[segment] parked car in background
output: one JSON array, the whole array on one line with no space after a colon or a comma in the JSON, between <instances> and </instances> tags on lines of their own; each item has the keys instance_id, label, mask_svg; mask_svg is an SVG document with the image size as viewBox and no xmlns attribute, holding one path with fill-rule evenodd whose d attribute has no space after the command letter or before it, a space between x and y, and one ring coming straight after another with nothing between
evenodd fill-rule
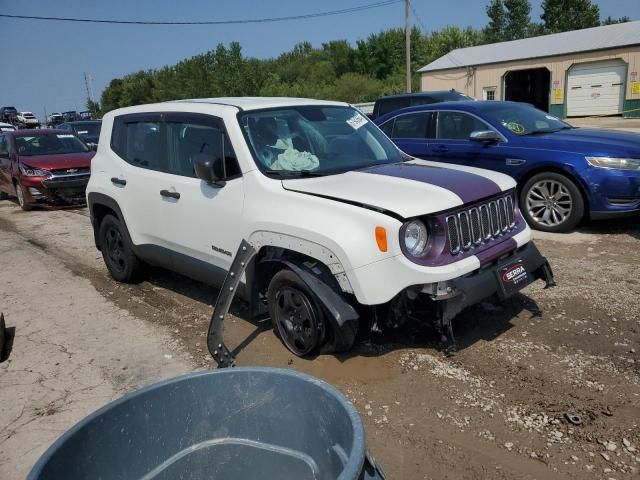
<instances>
[{"instance_id":1,"label":"parked car in background","mask_svg":"<svg viewBox=\"0 0 640 480\"><path fill-rule=\"evenodd\" d=\"M597 219L640 213L640 134L575 127L528 104L496 101L475 101L471 102L451 102L407 108L376 119L376 123L406 153L415 157L436 160L462 166L475 166L505 173L517 179L520 208L527 222L536 229L553 232L566 232L572 230L585 217Z\"/></svg>"},{"instance_id":2,"label":"parked car in background","mask_svg":"<svg viewBox=\"0 0 640 480\"><path fill-rule=\"evenodd\" d=\"M372 115L369 116L374 119L378 117L399 109L413 106L443 102L448 101L468 101L473 99L453 89L448 91L438 91L411 93L386 96L379 99L374 103Z\"/></svg>"},{"instance_id":3,"label":"parked car in background","mask_svg":"<svg viewBox=\"0 0 640 480\"><path fill-rule=\"evenodd\" d=\"M65 122L69 122L74 121L81 120L80 116L77 111L67 111L62 113L64 123Z\"/></svg>"},{"instance_id":4,"label":"parked car in background","mask_svg":"<svg viewBox=\"0 0 640 480\"><path fill-rule=\"evenodd\" d=\"M60 124L57 128L71 132L75 134L93 150L97 148L102 122L99 120L94 120L90 121L77 121Z\"/></svg>"},{"instance_id":5,"label":"parked car in background","mask_svg":"<svg viewBox=\"0 0 640 480\"><path fill-rule=\"evenodd\" d=\"M15 131L16 129L17 128L13 125L8 123L4 123L0 122L0 132Z\"/></svg>"},{"instance_id":6,"label":"parked car in background","mask_svg":"<svg viewBox=\"0 0 640 480\"><path fill-rule=\"evenodd\" d=\"M26 111L24 112L19 112L17 116L18 128L25 128L29 129L36 128L40 128L40 122L35 115L31 112Z\"/></svg>"},{"instance_id":7,"label":"parked car in background","mask_svg":"<svg viewBox=\"0 0 640 480\"><path fill-rule=\"evenodd\" d=\"M94 153L75 135L65 131L50 129L39 129L35 130L19 130L0 133L0 198L15 195L22 209L28 210L37 205L47 206L80 205L85 203L85 190L90 174L90 163Z\"/></svg>"},{"instance_id":8,"label":"parked car in background","mask_svg":"<svg viewBox=\"0 0 640 480\"><path fill-rule=\"evenodd\" d=\"M82 111L78 113L81 120L92 120L93 118L92 113L89 111Z\"/></svg>"},{"instance_id":9,"label":"parked car in background","mask_svg":"<svg viewBox=\"0 0 640 480\"><path fill-rule=\"evenodd\" d=\"M468 167L454 167L407 157L367 118L346 103L304 99L259 98L216 98L131 107L107 112L87 191L88 202L96 244L112 277L121 282L135 281L145 261L220 286L244 238L258 253L237 275L239 296L250 302L252 314L270 313L276 333L295 355L346 350L352 346L364 306L377 312L377 323L362 325L390 330L408 321L431 322L444 334L451 334L451 319L465 307L494 296L503 300L538 278L553 284L551 270L532 242L531 231L515 206L515 181L504 174Z\"/></svg>"},{"instance_id":10,"label":"parked car in background","mask_svg":"<svg viewBox=\"0 0 640 480\"><path fill-rule=\"evenodd\" d=\"M0 107L0 121L3 122L15 125L17 121L18 112L16 108L11 106Z\"/></svg>"},{"instance_id":11,"label":"parked car in background","mask_svg":"<svg viewBox=\"0 0 640 480\"><path fill-rule=\"evenodd\" d=\"M62 114L60 113L51 113L47 118L47 126L50 128L55 127L60 124L64 122L64 118Z\"/></svg>"}]
</instances>

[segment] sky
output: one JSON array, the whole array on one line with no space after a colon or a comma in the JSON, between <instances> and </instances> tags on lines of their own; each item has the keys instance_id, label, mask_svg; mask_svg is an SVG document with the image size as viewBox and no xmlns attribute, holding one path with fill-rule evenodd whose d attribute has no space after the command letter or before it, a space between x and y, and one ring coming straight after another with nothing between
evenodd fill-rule
<instances>
[{"instance_id":1,"label":"sky","mask_svg":"<svg viewBox=\"0 0 640 480\"><path fill-rule=\"evenodd\" d=\"M57 22L0 18L0 54L3 60L0 75L0 106L11 105L22 111L31 111L43 120L45 111L84 110L87 96L83 74L91 75L93 97L98 100L102 91L112 79L143 69L158 68L212 49L219 43L240 42L245 56L268 58L290 49L299 42L309 41L316 47L329 40L345 39L353 43L381 30L404 26L404 5L400 3L338 16L272 23L212 26L166 26L112 25ZM321 1L283 0L0 0L0 14L95 18L121 20L178 21L228 20L275 17L328 11L369 4L375 0L325 0ZM485 6L489 0L411 0L418 18L412 13L412 22L431 31L450 25L482 27L487 21ZM602 18L627 16L640 21L640 0L598 0ZM532 19L537 21L541 12L539 0L532 0Z\"/></svg>"}]
</instances>

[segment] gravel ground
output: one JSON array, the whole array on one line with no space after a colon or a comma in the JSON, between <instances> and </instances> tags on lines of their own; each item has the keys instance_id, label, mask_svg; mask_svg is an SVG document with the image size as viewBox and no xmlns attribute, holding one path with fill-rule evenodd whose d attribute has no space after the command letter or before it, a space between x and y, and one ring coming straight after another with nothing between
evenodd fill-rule
<instances>
[{"instance_id":1,"label":"gravel ground","mask_svg":"<svg viewBox=\"0 0 640 480\"><path fill-rule=\"evenodd\" d=\"M459 350L449 357L440 349L432 329L415 328L383 337L364 335L350 354L301 360L289 355L267 326L249 322L242 304L234 305L226 330L229 345L242 345L238 364L289 367L321 377L341 389L355 404L364 420L369 447L391 479L614 479L637 478L640 463L640 291L640 226L637 219L588 224L569 235L536 234L536 243L553 267L559 287L546 290L536 283L503 305L485 303L463 312L454 323ZM146 340L157 346L158 355L144 358L163 366L148 381L166 372L167 364L176 363L176 370L214 367L206 349L205 333L216 291L176 275L153 269L140 285L120 285L111 280L94 245L86 210L21 212L11 201L0 202L0 232L7 232L2 238L1 271L12 270L12 286L0 285L0 303L10 326L18 314L28 313L35 296L21 287L33 265L7 253L27 250L43 261L67 289L82 284L91 300L116 313L132 341ZM88 339L101 333L99 321L81 297L67 307L67 315L82 323L83 334L64 344L80 350L92 348ZM7 371L33 358L21 342L29 330L18 325L10 359L0 365L0 386L14 383ZM17 471L27 471L35 455L23 455L34 447L24 442L7 442L0 434L0 465L10 457ZM107 375L109 386L102 397L83 407L86 412L142 382L117 382ZM46 436L45 444L78 419L53 409L47 417L56 422L56 431ZM17 399L3 388L0 393L0 433L12 421L4 405ZM29 282L42 294L54 286L37 277ZM40 373L53 382L62 375L54 369L45 369ZM109 356L118 345L107 342L102 347ZM136 369L139 359L127 357L127 367ZM47 315L38 315L42 328L49 328ZM571 424L566 415L579 415L579 425ZM77 399L67 397L64 401L74 406Z\"/></svg>"}]
</instances>

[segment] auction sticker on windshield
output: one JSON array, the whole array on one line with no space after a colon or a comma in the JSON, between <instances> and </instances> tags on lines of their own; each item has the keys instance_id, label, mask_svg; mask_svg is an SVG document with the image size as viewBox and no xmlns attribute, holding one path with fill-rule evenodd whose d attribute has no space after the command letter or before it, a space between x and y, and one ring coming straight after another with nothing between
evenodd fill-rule
<instances>
[{"instance_id":1,"label":"auction sticker on windshield","mask_svg":"<svg viewBox=\"0 0 640 480\"><path fill-rule=\"evenodd\" d=\"M367 121L361 114L357 113L355 115L346 121L352 128L356 130L363 126Z\"/></svg>"}]
</instances>

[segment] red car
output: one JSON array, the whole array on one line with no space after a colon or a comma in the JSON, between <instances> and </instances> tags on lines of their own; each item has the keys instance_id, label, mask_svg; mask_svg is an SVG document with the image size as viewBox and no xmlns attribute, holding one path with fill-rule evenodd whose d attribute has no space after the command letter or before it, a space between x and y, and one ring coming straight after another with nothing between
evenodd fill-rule
<instances>
[{"instance_id":1,"label":"red car","mask_svg":"<svg viewBox=\"0 0 640 480\"><path fill-rule=\"evenodd\" d=\"M0 133L0 199L15 195L22 209L27 210L37 205L50 206L81 205L85 203L85 191L90 175L90 162L95 153L75 135L66 131L50 129L34 129Z\"/></svg>"}]
</instances>

